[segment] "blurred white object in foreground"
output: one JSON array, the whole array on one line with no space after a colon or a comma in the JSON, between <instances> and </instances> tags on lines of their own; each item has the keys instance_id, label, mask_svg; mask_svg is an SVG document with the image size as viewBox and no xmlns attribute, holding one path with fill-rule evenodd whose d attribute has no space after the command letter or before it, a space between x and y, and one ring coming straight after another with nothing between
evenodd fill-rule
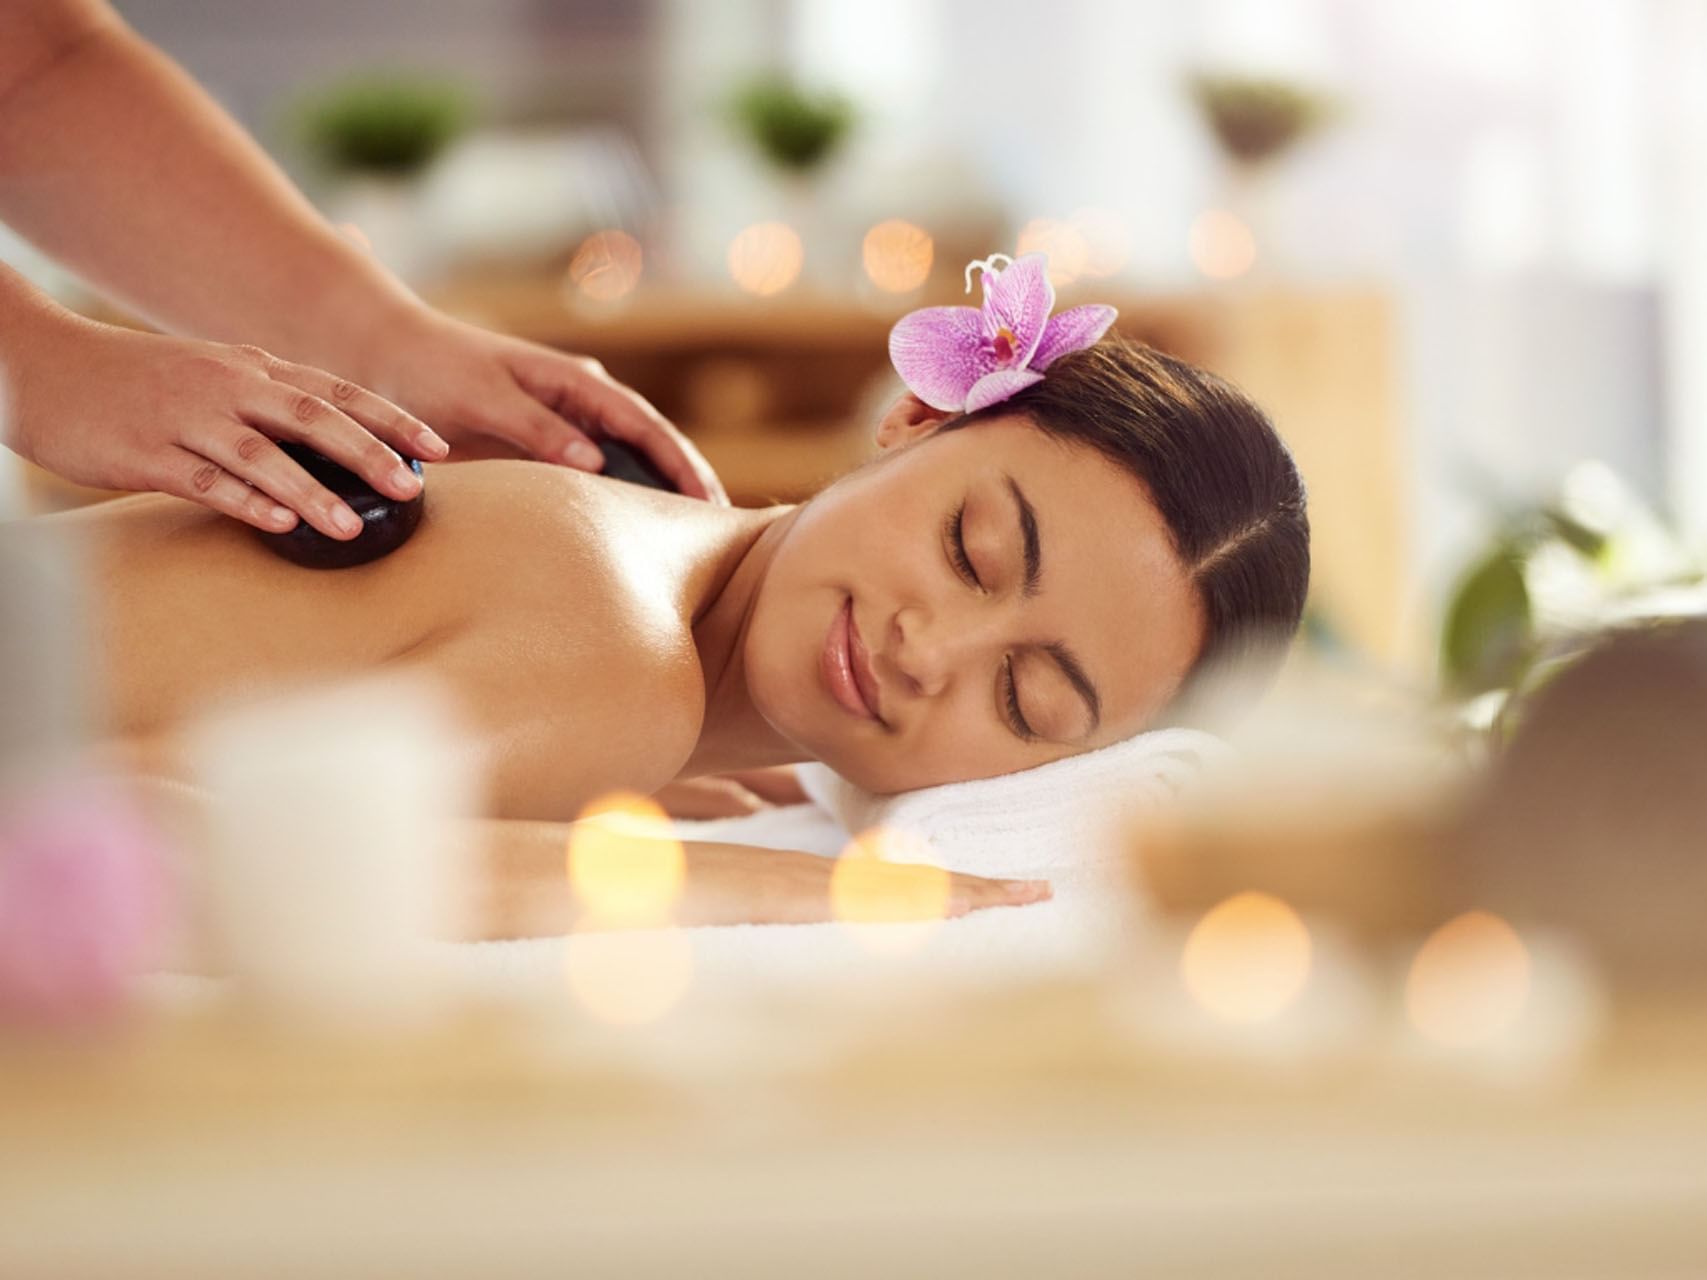
<instances>
[{"instance_id":1,"label":"blurred white object in foreground","mask_svg":"<svg viewBox=\"0 0 1707 1280\"><path fill-rule=\"evenodd\" d=\"M320 1021L392 1026L432 1014L437 1004L433 941L449 936L466 901L462 819L474 815L476 795L465 754L457 750L454 718L438 688L415 680L385 679L319 688L222 714L196 729L190 751L197 780L210 793L207 860L210 921L225 959L242 985L271 1005Z\"/></svg>"}]
</instances>

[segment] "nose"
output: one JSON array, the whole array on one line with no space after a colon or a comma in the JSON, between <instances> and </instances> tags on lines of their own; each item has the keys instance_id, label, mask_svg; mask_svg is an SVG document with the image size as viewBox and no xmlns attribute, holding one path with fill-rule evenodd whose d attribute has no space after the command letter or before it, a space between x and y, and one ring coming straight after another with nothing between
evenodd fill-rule
<instances>
[{"instance_id":1,"label":"nose","mask_svg":"<svg viewBox=\"0 0 1707 1280\"><path fill-rule=\"evenodd\" d=\"M884 655L906 693L916 697L936 697L949 687L956 672L967 670L980 647L990 643L989 622L962 613L933 612L922 607L905 606L894 613Z\"/></svg>"}]
</instances>

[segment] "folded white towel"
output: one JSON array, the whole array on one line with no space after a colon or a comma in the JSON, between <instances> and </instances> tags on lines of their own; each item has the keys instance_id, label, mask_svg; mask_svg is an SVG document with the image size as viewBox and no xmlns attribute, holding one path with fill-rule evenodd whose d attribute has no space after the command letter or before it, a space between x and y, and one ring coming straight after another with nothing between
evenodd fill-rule
<instances>
[{"instance_id":1,"label":"folded white towel","mask_svg":"<svg viewBox=\"0 0 1707 1280\"><path fill-rule=\"evenodd\" d=\"M847 832L855 834L879 826L921 837L930 847L932 860L952 869L979 875L1022 878L1059 876L1063 868L1091 869L1123 858L1122 834L1140 814L1177 795L1187 783L1232 755L1223 741L1198 730L1171 728L1146 733L1114 745L1016 773L890 795L867 793L821 764L802 765L798 772L807 794Z\"/></svg>"}]
</instances>

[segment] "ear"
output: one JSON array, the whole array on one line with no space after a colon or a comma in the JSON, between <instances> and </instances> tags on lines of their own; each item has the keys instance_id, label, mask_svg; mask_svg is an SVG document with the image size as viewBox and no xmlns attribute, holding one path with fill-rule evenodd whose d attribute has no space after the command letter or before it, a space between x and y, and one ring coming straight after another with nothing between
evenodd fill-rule
<instances>
[{"instance_id":1,"label":"ear","mask_svg":"<svg viewBox=\"0 0 1707 1280\"><path fill-rule=\"evenodd\" d=\"M879 448L886 451L907 445L929 434L944 422L955 416L954 412L935 409L910 393L904 393L894 403L878 423L875 438Z\"/></svg>"}]
</instances>

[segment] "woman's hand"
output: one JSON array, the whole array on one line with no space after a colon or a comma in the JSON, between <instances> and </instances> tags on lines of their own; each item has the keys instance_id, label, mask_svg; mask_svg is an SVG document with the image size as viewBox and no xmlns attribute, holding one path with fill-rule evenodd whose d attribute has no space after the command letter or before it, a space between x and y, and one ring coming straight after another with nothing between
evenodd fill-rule
<instances>
[{"instance_id":1,"label":"woman's hand","mask_svg":"<svg viewBox=\"0 0 1707 1280\"><path fill-rule=\"evenodd\" d=\"M768 808L805 803L808 799L792 765L771 768L736 771L674 782L656 792L653 798L669 816L680 819L701 820L746 816Z\"/></svg>"},{"instance_id":2,"label":"woman's hand","mask_svg":"<svg viewBox=\"0 0 1707 1280\"><path fill-rule=\"evenodd\" d=\"M495 332L422 308L400 323L385 325L383 338L356 367L358 375L433 425L452 445L455 459L523 456L597 472L604 464L594 438L607 437L630 443L646 454L682 494L727 503L722 485L707 461L689 441L639 394L612 379L597 362Z\"/></svg>"},{"instance_id":3,"label":"woman's hand","mask_svg":"<svg viewBox=\"0 0 1707 1280\"><path fill-rule=\"evenodd\" d=\"M691 842L686 845L688 870L685 893L675 920L684 925L751 923L816 923L837 919L831 885L839 860L799 852L770 850L732 844ZM1053 895L1047 881L987 879L915 864L887 862L861 867L858 910L860 922L902 922L960 916L989 907L1020 906L1047 900ZM943 876L947 875L947 894L943 894Z\"/></svg>"},{"instance_id":4,"label":"woman's hand","mask_svg":"<svg viewBox=\"0 0 1707 1280\"><path fill-rule=\"evenodd\" d=\"M275 359L263 351L139 332L37 310L26 341L14 345L21 355L5 371L6 443L33 462L74 482L108 489L164 491L205 505L268 532L287 532L301 516L322 533L343 540L360 533L361 519L278 448L274 440L298 441L351 469L383 493L405 500L418 494L421 482L401 463L394 449L428 461L444 457L448 447L424 424L366 389L316 369Z\"/></svg>"}]
</instances>

